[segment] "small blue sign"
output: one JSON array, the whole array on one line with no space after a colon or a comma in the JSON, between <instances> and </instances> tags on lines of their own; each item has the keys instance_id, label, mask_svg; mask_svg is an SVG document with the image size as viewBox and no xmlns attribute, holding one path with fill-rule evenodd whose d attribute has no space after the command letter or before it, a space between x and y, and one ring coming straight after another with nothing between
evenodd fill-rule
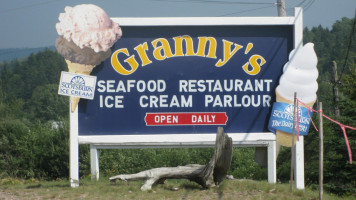
<instances>
[{"instance_id":1,"label":"small blue sign","mask_svg":"<svg viewBox=\"0 0 356 200\"><path fill-rule=\"evenodd\" d=\"M277 130L283 131L289 133L293 133L293 115L294 105L292 104L285 103L279 102L275 102L273 105L271 116L269 121L268 128L271 132L276 133L276 129ZM304 107L299 106L298 112L299 120L299 134L302 135L307 135L310 125L312 113L312 111L310 111L308 115L308 109ZM295 131L295 135L296 133L298 131Z\"/></svg>"}]
</instances>

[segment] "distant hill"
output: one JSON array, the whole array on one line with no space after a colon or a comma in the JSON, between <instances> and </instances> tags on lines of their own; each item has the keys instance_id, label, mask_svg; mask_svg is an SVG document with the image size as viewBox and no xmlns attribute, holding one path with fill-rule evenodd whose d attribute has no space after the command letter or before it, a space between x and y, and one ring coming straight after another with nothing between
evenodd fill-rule
<instances>
[{"instance_id":1,"label":"distant hill","mask_svg":"<svg viewBox=\"0 0 356 200\"><path fill-rule=\"evenodd\" d=\"M47 48L51 50L56 51L55 46L50 46L48 47L30 48L10 48L0 49L0 62L4 62L11 61L15 59L21 59L27 57L32 53L36 53L43 50Z\"/></svg>"}]
</instances>

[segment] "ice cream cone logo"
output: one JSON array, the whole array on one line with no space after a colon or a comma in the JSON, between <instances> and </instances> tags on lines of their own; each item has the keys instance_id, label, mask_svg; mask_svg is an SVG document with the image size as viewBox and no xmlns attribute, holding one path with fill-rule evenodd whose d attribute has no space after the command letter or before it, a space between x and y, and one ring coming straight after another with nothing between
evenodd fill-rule
<instances>
[{"instance_id":1,"label":"ice cream cone logo","mask_svg":"<svg viewBox=\"0 0 356 200\"><path fill-rule=\"evenodd\" d=\"M85 86L85 81L82 77L78 76L76 76L72 78L71 83L72 84L76 86L78 88L81 86Z\"/></svg>"},{"instance_id":2,"label":"ice cream cone logo","mask_svg":"<svg viewBox=\"0 0 356 200\"><path fill-rule=\"evenodd\" d=\"M293 116L294 105L291 104L289 105L285 108L284 112L290 116L290 117L294 117ZM302 108L301 110L300 105L298 111L299 111L298 114L300 116L302 116ZM297 114L296 112L295 114Z\"/></svg>"}]
</instances>

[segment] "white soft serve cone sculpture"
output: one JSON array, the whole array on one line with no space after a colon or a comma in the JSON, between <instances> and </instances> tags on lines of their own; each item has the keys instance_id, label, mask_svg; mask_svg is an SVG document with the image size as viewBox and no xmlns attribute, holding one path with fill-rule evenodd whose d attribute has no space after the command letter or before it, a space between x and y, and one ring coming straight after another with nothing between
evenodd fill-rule
<instances>
[{"instance_id":1,"label":"white soft serve cone sculpture","mask_svg":"<svg viewBox=\"0 0 356 200\"><path fill-rule=\"evenodd\" d=\"M316 101L317 97L316 93L318 89L318 85L317 80L318 76L317 63L317 57L315 52L313 43L308 43L297 50L293 50L290 54L289 58L289 62L286 63L283 69L283 73L280 79L279 84L276 89L276 102L282 102L292 104L294 103L294 93L297 92L297 98L304 103L307 107L312 107ZM292 146L292 134L277 130L276 133L277 142L283 146ZM303 106L302 103L298 105Z\"/></svg>"}]
</instances>

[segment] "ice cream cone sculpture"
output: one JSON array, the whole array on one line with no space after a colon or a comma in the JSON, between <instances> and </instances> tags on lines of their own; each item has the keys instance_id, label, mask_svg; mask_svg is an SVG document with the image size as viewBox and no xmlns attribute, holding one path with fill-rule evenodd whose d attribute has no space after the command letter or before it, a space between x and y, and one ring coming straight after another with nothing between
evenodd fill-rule
<instances>
[{"instance_id":1,"label":"ice cream cone sculpture","mask_svg":"<svg viewBox=\"0 0 356 200\"><path fill-rule=\"evenodd\" d=\"M317 57L313 47L315 46L311 43L308 43L302 47L298 49L298 51L293 50L290 54L289 58L289 62L284 66L283 73L280 79L279 85L276 89L276 102L282 102L290 104L294 104L294 93L297 93L297 96L306 106L313 107L317 97L316 94L318 88L317 79L318 75L317 64ZM278 130L276 132L276 139L279 144L290 147L295 144L292 144L292 135L293 134ZM294 141L296 143L296 137Z\"/></svg>"},{"instance_id":2,"label":"ice cream cone sculpture","mask_svg":"<svg viewBox=\"0 0 356 200\"><path fill-rule=\"evenodd\" d=\"M64 57L68 66L69 72L87 75L90 75L94 67L98 65L111 55L111 46L121 37L122 33L121 29L118 24L113 22L105 12L105 11L96 5L88 4L83 4L72 7L65 7L65 13L59 14L59 23L56 24L56 28L59 36L56 41L56 46L58 53ZM71 111L74 112L79 102L80 98L78 97L70 97L71 107Z\"/></svg>"}]
</instances>

